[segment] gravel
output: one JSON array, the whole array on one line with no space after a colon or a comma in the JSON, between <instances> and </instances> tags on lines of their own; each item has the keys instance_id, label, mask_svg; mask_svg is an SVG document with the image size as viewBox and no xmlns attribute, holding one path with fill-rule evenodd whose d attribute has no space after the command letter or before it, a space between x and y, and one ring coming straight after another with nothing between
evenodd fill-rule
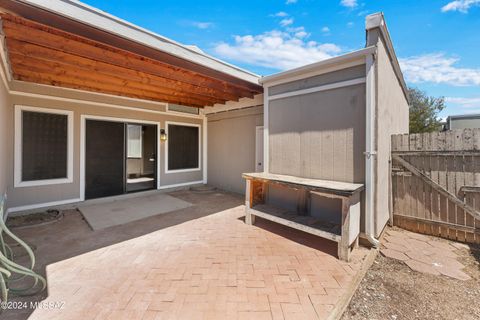
<instances>
[{"instance_id":1,"label":"gravel","mask_svg":"<svg viewBox=\"0 0 480 320\"><path fill-rule=\"evenodd\" d=\"M349 305L343 315L341 320L357 320L361 319L378 320L390 319L395 320L425 319L466 320L480 320L480 247L471 245L470 250L462 249L458 251L460 261L467 267L463 270L473 278L467 281L463 281L441 276L436 276L413 271L402 262L385 257L379 254L371 267L360 284Z\"/></svg>"}]
</instances>

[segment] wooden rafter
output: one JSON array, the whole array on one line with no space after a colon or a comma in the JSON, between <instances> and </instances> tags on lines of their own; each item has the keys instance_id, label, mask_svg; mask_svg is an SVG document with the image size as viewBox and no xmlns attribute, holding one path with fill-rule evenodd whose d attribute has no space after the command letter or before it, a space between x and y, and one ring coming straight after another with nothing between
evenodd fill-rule
<instances>
[{"instance_id":1,"label":"wooden rafter","mask_svg":"<svg viewBox=\"0 0 480 320\"><path fill-rule=\"evenodd\" d=\"M179 91L186 90L187 93L205 97L218 98L219 96L227 100L233 100L237 98L236 94L225 92L219 94L214 90L193 85L170 79L160 77L143 72L121 67L103 62L85 58L29 43L13 39L9 39L10 48L10 52L24 55L28 57L35 57L42 60L60 62L86 70L95 70L95 72L102 74L115 76L122 75L128 76L129 79L142 83L149 84L170 89L175 89ZM179 90L180 86L183 89Z\"/></svg>"},{"instance_id":2,"label":"wooden rafter","mask_svg":"<svg viewBox=\"0 0 480 320\"><path fill-rule=\"evenodd\" d=\"M244 86L208 77L198 73L171 65L99 42L9 14L1 14L2 26L14 78L20 80L107 93L198 107L202 107L225 102L230 100L235 101L243 97L251 97L262 90L260 86L246 82Z\"/></svg>"},{"instance_id":3,"label":"wooden rafter","mask_svg":"<svg viewBox=\"0 0 480 320\"><path fill-rule=\"evenodd\" d=\"M110 86L115 89L119 93L130 93L135 94L135 92L141 91L149 98L154 100L164 98L168 100L177 99L189 105L210 105L220 100L218 98L198 96L194 94L185 93L180 90L167 89L153 85L129 80L122 76L106 75L91 70L73 67L67 64L39 59L12 52L9 55L11 63L17 73L16 78L20 80L35 77L42 79L41 83L46 84L50 84L55 81L68 87L74 81L78 87L85 83L85 86L102 88Z\"/></svg>"}]
</instances>

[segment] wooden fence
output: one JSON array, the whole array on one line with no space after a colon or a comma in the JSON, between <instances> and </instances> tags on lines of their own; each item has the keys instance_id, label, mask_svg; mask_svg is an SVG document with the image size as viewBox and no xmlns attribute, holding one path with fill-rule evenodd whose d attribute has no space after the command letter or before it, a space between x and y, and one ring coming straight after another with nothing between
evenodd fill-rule
<instances>
[{"instance_id":1,"label":"wooden fence","mask_svg":"<svg viewBox=\"0 0 480 320\"><path fill-rule=\"evenodd\" d=\"M393 219L395 225L416 232L434 235L454 240L471 243L480 243L480 129L466 129L420 134L392 135L392 167Z\"/></svg>"}]
</instances>

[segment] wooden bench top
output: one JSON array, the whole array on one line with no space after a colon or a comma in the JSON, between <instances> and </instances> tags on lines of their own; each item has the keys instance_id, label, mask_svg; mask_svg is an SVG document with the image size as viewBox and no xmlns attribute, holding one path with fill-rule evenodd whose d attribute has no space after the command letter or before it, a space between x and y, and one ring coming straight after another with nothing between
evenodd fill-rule
<instances>
[{"instance_id":1,"label":"wooden bench top","mask_svg":"<svg viewBox=\"0 0 480 320\"><path fill-rule=\"evenodd\" d=\"M254 173L243 173L242 177L246 179L250 179L276 182L294 186L300 187L326 192L330 192L336 194L348 194L352 195L363 190L365 185L361 184L343 182L326 180L314 179L283 175L261 172L256 172Z\"/></svg>"}]
</instances>

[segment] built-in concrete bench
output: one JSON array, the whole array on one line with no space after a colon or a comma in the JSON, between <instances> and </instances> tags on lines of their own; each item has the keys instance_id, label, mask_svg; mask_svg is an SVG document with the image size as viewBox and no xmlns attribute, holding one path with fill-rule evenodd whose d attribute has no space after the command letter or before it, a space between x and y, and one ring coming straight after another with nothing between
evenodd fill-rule
<instances>
[{"instance_id":1,"label":"built-in concrete bench","mask_svg":"<svg viewBox=\"0 0 480 320\"><path fill-rule=\"evenodd\" d=\"M351 247L358 244L360 217L360 193L364 188L363 184L346 183L342 182L303 178L291 176L273 174L263 173L244 173L242 177L246 179L246 223L252 225L256 216L331 240L338 242L338 255L341 260L348 261ZM340 199L342 204L341 209L341 224L336 224L308 215L308 209L310 205L311 194L319 195L324 197ZM268 186L274 184L293 189L298 191L297 210L294 212L266 203L266 198Z\"/></svg>"}]
</instances>

